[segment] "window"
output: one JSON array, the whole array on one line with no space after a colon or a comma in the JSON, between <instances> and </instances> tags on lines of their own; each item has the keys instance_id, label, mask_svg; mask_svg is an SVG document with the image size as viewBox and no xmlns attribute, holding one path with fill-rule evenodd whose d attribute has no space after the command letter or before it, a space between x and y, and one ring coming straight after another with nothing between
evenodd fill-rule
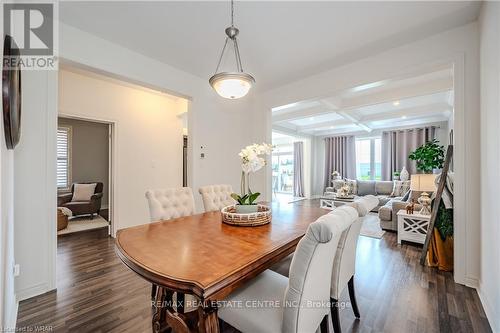
<instances>
[{"instance_id":1,"label":"window","mask_svg":"<svg viewBox=\"0 0 500 333\"><path fill-rule=\"evenodd\" d=\"M67 189L70 187L71 179L70 165L71 149L71 127L58 127L57 134L57 185L58 189Z\"/></svg>"},{"instance_id":2,"label":"window","mask_svg":"<svg viewBox=\"0 0 500 333\"><path fill-rule=\"evenodd\" d=\"M293 145L284 145L276 147L272 154L272 170L273 192L286 193L292 193L293 189Z\"/></svg>"},{"instance_id":3,"label":"window","mask_svg":"<svg viewBox=\"0 0 500 333\"><path fill-rule=\"evenodd\" d=\"M356 139L356 171L357 179L362 180L381 180L381 138L364 138L362 139Z\"/></svg>"}]
</instances>

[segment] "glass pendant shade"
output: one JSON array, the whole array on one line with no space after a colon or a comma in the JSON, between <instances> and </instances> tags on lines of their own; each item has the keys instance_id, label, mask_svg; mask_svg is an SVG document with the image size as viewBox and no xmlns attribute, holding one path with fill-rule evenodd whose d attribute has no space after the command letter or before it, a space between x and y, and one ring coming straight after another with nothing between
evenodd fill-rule
<instances>
[{"instance_id":1,"label":"glass pendant shade","mask_svg":"<svg viewBox=\"0 0 500 333\"><path fill-rule=\"evenodd\" d=\"M245 96L249 91L255 81L251 75L245 73L239 72L223 72L214 75L209 79L209 83L213 88L221 97L229 99L237 99Z\"/></svg>"},{"instance_id":2,"label":"glass pendant shade","mask_svg":"<svg viewBox=\"0 0 500 333\"><path fill-rule=\"evenodd\" d=\"M234 5L232 0L231 2L231 26L225 29L226 37L227 35L214 75L209 80L209 82L212 87L221 97L229 99L236 99L246 96L255 81L255 79L249 74L243 71L238 45L237 38L239 31L233 24L234 10ZM228 43L232 43L234 48L234 52L236 63L236 71L232 72L218 72L225 51Z\"/></svg>"}]
</instances>

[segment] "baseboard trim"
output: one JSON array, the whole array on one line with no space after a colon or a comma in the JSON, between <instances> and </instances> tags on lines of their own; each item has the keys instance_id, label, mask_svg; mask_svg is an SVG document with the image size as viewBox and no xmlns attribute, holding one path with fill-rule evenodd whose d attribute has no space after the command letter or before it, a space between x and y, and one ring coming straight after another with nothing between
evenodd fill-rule
<instances>
[{"instance_id":1,"label":"baseboard trim","mask_svg":"<svg viewBox=\"0 0 500 333\"><path fill-rule=\"evenodd\" d=\"M16 292L16 297L18 302L49 292L56 290L50 288L48 283L40 283L42 284L35 285Z\"/></svg>"},{"instance_id":2,"label":"baseboard trim","mask_svg":"<svg viewBox=\"0 0 500 333\"><path fill-rule=\"evenodd\" d=\"M476 289L480 300L487 318L493 333L498 333L500 328L496 325L497 323L495 322L496 318L494 315L491 304L488 298L484 292L483 294L482 288L480 283L479 282L479 287Z\"/></svg>"},{"instance_id":3,"label":"baseboard trim","mask_svg":"<svg viewBox=\"0 0 500 333\"><path fill-rule=\"evenodd\" d=\"M479 283L478 279L475 278L465 277L464 282L466 286L473 288L477 290L479 287Z\"/></svg>"}]
</instances>

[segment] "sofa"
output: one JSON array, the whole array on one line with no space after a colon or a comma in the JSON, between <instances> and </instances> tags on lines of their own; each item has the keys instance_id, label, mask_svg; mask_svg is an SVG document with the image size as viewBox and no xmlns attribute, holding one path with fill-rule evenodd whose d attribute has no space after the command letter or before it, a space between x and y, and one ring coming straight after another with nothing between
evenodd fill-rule
<instances>
[{"instance_id":1,"label":"sofa","mask_svg":"<svg viewBox=\"0 0 500 333\"><path fill-rule=\"evenodd\" d=\"M361 197L368 195L373 195L377 197L379 203L370 211L376 212L383 206L392 199L391 195L393 191L394 183L393 181L366 181L356 180L356 188L353 192L354 196ZM324 195L326 196L333 195L339 188L345 184L345 180L332 180L333 186L325 189Z\"/></svg>"},{"instance_id":2,"label":"sofa","mask_svg":"<svg viewBox=\"0 0 500 333\"><path fill-rule=\"evenodd\" d=\"M81 184L96 184L95 188L94 193L88 201L73 201L73 195L75 184L71 185L71 192L67 193L63 193L58 195L58 207L65 207L71 210L73 216L84 215L90 215L91 219L93 218L94 214L99 214L101 207L101 202L103 194L103 182L95 182L93 183L78 183Z\"/></svg>"},{"instance_id":3,"label":"sofa","mask_svg":"<svg viewBox=\"0 0 500 333\"><path fill-rule=\"evenodd\" d=\"M380 221L381 228L385 230L397 231L398 227L397 214L399 210L405 210L406 205L408 205L413 198L416 202L422 191L409 191L408 198L400 197L395 197L391 199L378 210L378 214ZM422 207L420 204L416 203L414 209L417 213ZM431 195L433 193L428 193Z\"/></svg>"}]
</instances>

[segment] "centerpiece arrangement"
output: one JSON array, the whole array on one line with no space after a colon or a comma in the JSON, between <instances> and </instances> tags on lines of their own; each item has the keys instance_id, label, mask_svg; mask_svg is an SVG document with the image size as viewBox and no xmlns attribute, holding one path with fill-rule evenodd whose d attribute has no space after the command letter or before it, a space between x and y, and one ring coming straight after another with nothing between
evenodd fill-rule
<instances>
[{"instance_id":1,"label":"centerpiece arrangement","mask_svg":"<svg viewBox=\"0 0 500 333\"><path fill-rule=\"evenodd\" d=\"M223 221L229 224L245 226L252 226L266 224L271 221L271 210L268 206L255 203L260 194L260 192L252 192L250 188L250 174L254 173L263 168L266 164L265 156L271 154L274 146L264 143L250 145L241 150L239 156L241 159L241 194L233 193L230 195L237 203L233 205L222 208Z\"/></svg>"}]
</instances>

